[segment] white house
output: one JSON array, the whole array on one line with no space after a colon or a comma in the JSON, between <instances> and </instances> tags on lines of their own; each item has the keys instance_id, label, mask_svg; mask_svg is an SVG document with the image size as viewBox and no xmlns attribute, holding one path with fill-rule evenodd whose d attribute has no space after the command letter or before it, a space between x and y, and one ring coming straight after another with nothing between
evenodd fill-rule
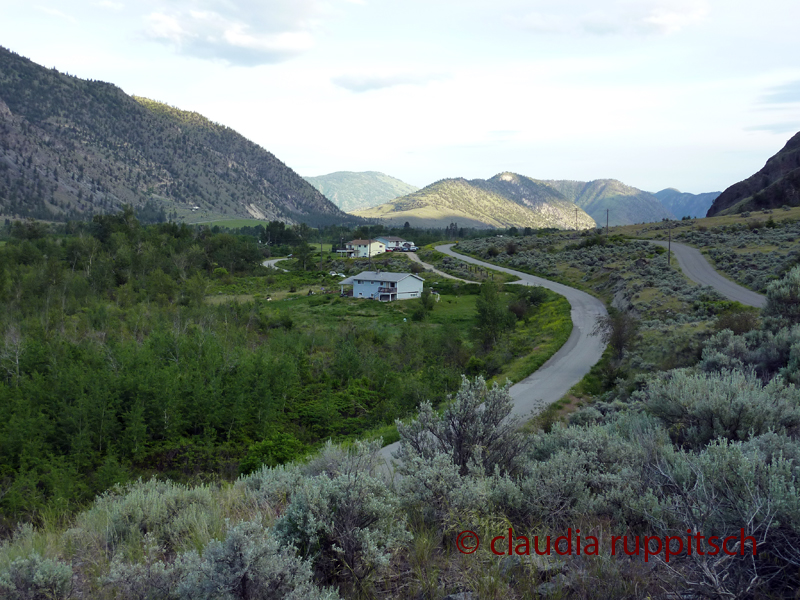
<instances>
[{"instance_id":1,"label":"white house","mask_svg":"<svg viewBox=\"0 0 800 600\"><path fill-rule=\"evenodd\" d=\"M376 271L366 271L348 278L339 283L343 295L345 285L353 285L353 298L369 298L384 301L400 300L421 297L424 279L414 274L406 273L391 273Z\"/></svg>"},{"instance_id":2,"label":"white house","mask_svg":"<svg viewBox=\"0 0 800 600\"><path fill-rule=\"evenodd\" d=\"M371 239L367 240L359 239L346 242L346 251L349 256L357 258L367 258L386 252L386 245L380 241Z\"/></svg>"},{"instance_id":3,"label":"white house","mask_svg":"<svg viewBox=\"0 0 800 600\"><path fill-rule=\"evenodd\" d=\"M402 238L394 236L383 236L376 239L385 245L387 249L395 250L399 250L406 241Z\"/></svg>"}]
</instances>

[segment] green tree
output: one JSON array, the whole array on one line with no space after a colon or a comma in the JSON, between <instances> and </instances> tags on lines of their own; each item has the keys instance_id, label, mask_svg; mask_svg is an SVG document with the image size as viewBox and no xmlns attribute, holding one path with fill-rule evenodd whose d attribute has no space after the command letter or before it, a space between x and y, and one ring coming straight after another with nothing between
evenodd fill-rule
<instances>
[{"instance_id":1,"label":"green tree","mask_svg":"<svg viewBox=\"0 0 800 600\"><path fill-rule=\"evenodd\" d=\"M617 359L621 359L625 350L630 348L635 340L638 332L639 322L630 312L616 310L611 308L608 315L599 318L592 335L599 335L605 344L609 344L615 351Z\"/></svg>"},{"instance_id":2,"label":"green tree","mask_svg":"<svg viewBox=\"0 0 800 600\"><path fill-rule=\"evenodd\" d=\"M507 310L507 306L502 302L497 285L492 282L482 283L480 294L476 301L477 332L479 340L487 348L491 348L498 340L502 333L514 326L515 316Z\"/></svg>"},{"instance_id":3,"label":"green tree","mask_svg":"<svg viewBox=\"0 0 800 600\"><path fill-rule=\"evenodd\" d=\"M306 270L306 267L312 256L315 250L307 243L302 243L293 249L294 258L298 260L302 266L303 270Z\"/></svg>"}]
</instances>

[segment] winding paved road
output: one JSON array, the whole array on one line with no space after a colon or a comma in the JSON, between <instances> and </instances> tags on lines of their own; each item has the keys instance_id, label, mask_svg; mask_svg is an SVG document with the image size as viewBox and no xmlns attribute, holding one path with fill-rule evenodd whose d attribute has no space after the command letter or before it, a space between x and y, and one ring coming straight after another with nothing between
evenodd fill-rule
<instances>
[{"instance_id":1,"label":"winding paved road","mask_svg":"<svg viewBox=\"0 0 800 600\"><path fill-rule=\"evenodd\" d=\"M761 308L765 305L766 300L764 296L741 286L729 280L716 271L701 253L695 248L672 241L671 245L672 251L675 255L682 271L690 280L701 285L711 286L724 296L730 299L746 305ZM668 242L648 240L650 243L667 248Z\"/></svg>"},{"instance_id":2,"label":"winding paved road","mask_svg":"<svg viewBox=\"0 0 800 600\"><path fill-rule=\"evenodd\" d=\"M284 272L288 272L287 270L276 266L276 263L283 260L286 260L286 258L279 258L275 259L271 259L263 261L262 265L269 268L274 268Z\"/></svg>"},{"instance_id":3,"label":"winding paved road","mask_svg":"<svg viewBox=\"0 0 800 600\"><path fill-rule=\"evenodd\" d=\"M534 373L511 387L510 392L515 403L511 414L526 417L563 397L573 385L579 382L590 369L600 358L605 348L600 338L591 335L598 317L608 315L605 306L601 301L586 293L567 286L521 272L488 263L453 252L450 248L453 243L436 247L437 251L453 256L462 261L514 275L521 279L513 284L524 285L539 285L564 296L571 304L572 332L566 343L543 365ZM387 464L391 464L392 454L399 449L399 442L384 447L380 454Z\"/></svg>"},{"instance_id":4,"label":"winding paved road","mask_svg":"<svg viewBox=\"0 0 800 600\"><path fill-rule=\"evenodd\" d=\"M521 280L510 285L538 285L551 290L565 297L571 305L572 332L566 343L541 367L531 375L511 387L511 394L514 400L513 415L529 416L532 411L536 411L562 398L572 386L579 382L600 358L605 348L600 337L591 335L598 318L607 314L604 304L598 299L584 292L561 284L511 269L495 265L453 252L451 248L452 244L437 246L435 250L457 258L462 261L517 276Z\"/></svg>"}]
</instances>

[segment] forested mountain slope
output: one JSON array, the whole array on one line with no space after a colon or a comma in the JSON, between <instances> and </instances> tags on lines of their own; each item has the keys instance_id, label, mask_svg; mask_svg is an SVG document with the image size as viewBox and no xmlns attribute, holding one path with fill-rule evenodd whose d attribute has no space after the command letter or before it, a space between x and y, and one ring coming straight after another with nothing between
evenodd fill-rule
<instances>
[{"instance_id":1,"label":"forested mountain slope","mask_svg":"<svg viewBox=\"0 0 800 600\"><path fill-rule=\"evenodd\" d=\"M324 175L304 178L342 210L346 212L373 207L418 190L419 188L382 173L374 171L360 172L341 171Z\"/></svg>"},{"instance_id":2,"label":"forested mountain slope","mask_svg":"<svg viewBox=\"0 0 800 600\"><path fill-rule=\"evenodd\" d=\"M123 203L141 207L147 203L175 218L188 214L195 205L209 214L262 218L290 222L329 223L349 218L278 158L229 128L213 122L196 113L188 112L151 100L128 95L110 83L78 79L38 65L6 49L0 47L0 214L55 219L77 218L118 210Z\"/></svg>"},{"instance_id":3,"label":"forested mountain slope","mask_svg":"<svg viewBox=\"0 0 800 600\"><path fill-rule=\"evenodd\" d=\"M613 179L601 179L588 182L564 180L548 180L542 181L560 192L568 199L582 208L601 225L605 225L607 213L610 225L622 225L647 222L654 222L674 217L653 194L635 188Z\"/></svg>"},{"instance_id":4,"label":"forested mountain slope","mask_svg":"<svg viewBox=\"0 0 800 600\"><path fill-rule=\"evenodd\" d=\"M582 210L553 188L520 175L506 172L499 174L488 180L445 179L428 186L416 192L374 208L352 213L367 218L378 218L401 224L406 221L415 226L443 226L456 221L459 226L495 228L511 227L554 228L564 229L575 228L577 211L577 224L580 229L595 227L594 220Z\"/></svg>"},{"instance_id":5,"label":"forested mountain slope","mask_svg":"<svg viewBox=\"0 0 800 600\"><path fill-rule=\"evenodd\" d=\"M694 194L682 192L674 188L668 188L653 194L662 204L665 208L678 218L689 216L693 218L701 218L705 217L714 200L719 196L721 192L710 192L698 194Z\"/></svg>"}]
</instances>

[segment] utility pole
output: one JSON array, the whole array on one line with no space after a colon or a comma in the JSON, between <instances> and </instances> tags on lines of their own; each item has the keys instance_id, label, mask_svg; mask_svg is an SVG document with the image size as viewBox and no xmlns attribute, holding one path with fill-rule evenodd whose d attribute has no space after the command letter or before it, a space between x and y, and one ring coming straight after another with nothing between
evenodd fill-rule
<instances>
[{"instance_id":1,"label":"utility pole","mask_svg":"<svg viewBox=\"0 0 800 600\"><path fill-rule=\"evenodd\" d=\"M320 255L320 271L322 271L323 257L323 252L322 245L323 247L322 236L322 231L320 226L319 231Z\"/></svg>"},{"instance_id":2,"label":"utility pole","mask_svg":"<svg viewBox=\"0 0 800 600\"><path fill-rule=\"evenodd\" d=\"M609 209L607 209L607 220L606 233L608 237L609 231Z\"/></svg>"},{"instance_id":3,"label":"utility pole","mask_svg":"<svg viewBox=\"0 0 800 600\"><path fill-rule=\"evenodd\" d=\"M668 228L668 268L671 268L671 222L667 220Z\"/></svg>"}]
</instances>

